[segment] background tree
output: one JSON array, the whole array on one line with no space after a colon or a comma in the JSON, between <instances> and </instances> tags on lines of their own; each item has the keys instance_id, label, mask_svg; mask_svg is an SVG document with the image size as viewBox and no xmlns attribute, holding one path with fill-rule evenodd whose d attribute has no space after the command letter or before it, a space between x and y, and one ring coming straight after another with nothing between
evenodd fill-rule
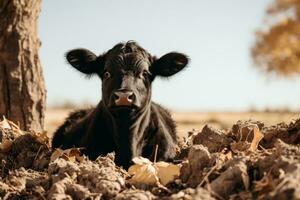
<instances>
[{"instance_id":1,"label":"background tree","mask_svg":"<svg viewBox=\"0 0 300 200\"><path fill-rule=\"evenodd\" d=\"M286 76L294 74L300 74L300 0L275 0L270 6L267 10L267 14L266 18L268 25L265 29L257 32L256 37L256 42L252 49L252 55L254 60L258 67L265 71L270 72L274 72L277 74Z\"/></svg>"},{"instance_id":2,"label":"background tree","mask_svg":"<svg viewBox=\"0 0 300 200\"><path fill-rule=\"evenodd\" d=\"M19 123L20 127L26 130L33 129L39 131L44 129L45 93L44 80L38 54L38 50L40 46L40 42L38 38L37 26L38 26L37 22L40 11L41 0L1 0L0 3L0 116L4 115L11 120Z\"/></svg>"}]
</instances>

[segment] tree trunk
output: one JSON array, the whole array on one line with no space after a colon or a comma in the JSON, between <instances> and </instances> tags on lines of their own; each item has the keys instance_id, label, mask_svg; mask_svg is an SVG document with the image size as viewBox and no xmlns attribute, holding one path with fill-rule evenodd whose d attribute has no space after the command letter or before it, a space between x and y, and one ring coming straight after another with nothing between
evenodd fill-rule
<instances>
[{"instance_id":1,"label":"tree trunk","mask_svg":"<svg viewBox=\"0 0 300 200\"><path fill-rule=\"evenodd\" d=\"M44 128L44 122L45 100L46 94L40 61L39 60L38 52L40 45L37 29L38 25L38 18L40 11L41 0L0 0L0 118L3 114L7 118L17 123L24 130L31 130L42 131Z\"/></svg>"}]
</instances>

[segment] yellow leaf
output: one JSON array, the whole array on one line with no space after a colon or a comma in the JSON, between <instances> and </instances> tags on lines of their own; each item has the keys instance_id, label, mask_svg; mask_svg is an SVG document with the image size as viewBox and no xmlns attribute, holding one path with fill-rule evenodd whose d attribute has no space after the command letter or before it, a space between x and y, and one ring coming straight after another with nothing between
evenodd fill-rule
<instances>
[{"instance_id":1,"label":"yellow leaf","mask_svg":"<svg viewBox=\"0 0 300 200\"><path fill-rule=\"evenodd\" d=\"M177 177L180 175L180 167L177 165L171 163L163 162L162 161L154 164L157 168L158 172L158 177L160 181L163 185L165 185L171 181L172 181Z\"/></svg>"},{"instance_id":2,"label":"yellow leaf","mask_svg":"<svg viewBox=\"0 0 300 200\"><path fill-rule=\"evenodd\" d=\"M180 167L171 163L164 162L160 162L154 163L147 159L147 158L140 157L136 157L132 159L135 164L131 166L128 170L128 173L134 176L128 181L134 184L138 184L139 183L143 184L154 185L160 183L164 185L165 185L179 176L180 172Z\"/></svg>"},{"instance_id":3,"label":"yellow leaf","mask_svg":"<svg viewBox=\"0 0 300 200\"><path fill-rule=\"evenodd\" d=\"M58 158L63 154L63 150L58 148L56 149L55 150L51 155L50 160L50 162L52 162Z\"/></svg>"},{"instance_id":4,"label":"yellow leaf","mask_svg":"<svg viewBox=\"0 0 300 200\"><path fill-rule=\"evenodd\" d=\"M133 175L129 182L135 184L139 184L156 185L159 181L159 180L157 176L157 169L151 164L145 164L139 165L138 164L131 166L128 170L129 174Z\"/></svg>"},{"instance_id":5,"label":"yellow leaf","mask_svg":"<svg viewBox=\"0 0 300 200\"><path fill-rule=\"evenodd\" d=\"M258 145L261 140L264 136L260 131L258 128L259 127L253 127L253 139L252 141L249 149L253 151L257 150Z\"/></svg>"}]
</instances>

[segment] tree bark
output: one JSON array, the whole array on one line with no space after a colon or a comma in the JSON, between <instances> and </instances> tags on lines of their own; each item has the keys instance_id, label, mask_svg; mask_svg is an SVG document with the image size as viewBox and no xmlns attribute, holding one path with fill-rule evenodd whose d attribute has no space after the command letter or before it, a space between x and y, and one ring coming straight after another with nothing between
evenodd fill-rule
<instances>
[{"instance_id":1,"label":"tree bark","mask_svg":"<svg viewBox=\"0 0 300 200\"><path fill-rule=\"evenodd\" d=\"M3 114L7 118L17 123L24 130L44 131L44 117L46 93L44 84L44 80L38 54L40 43L38 36L38 18L40 11L41 0L0 0L0 118Z\"/></svg>"}]
</instances>

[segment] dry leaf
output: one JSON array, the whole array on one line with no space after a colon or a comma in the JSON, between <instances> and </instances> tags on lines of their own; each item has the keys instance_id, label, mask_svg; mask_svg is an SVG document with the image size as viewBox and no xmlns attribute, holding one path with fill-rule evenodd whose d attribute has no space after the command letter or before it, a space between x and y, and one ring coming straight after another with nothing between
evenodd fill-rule
<instances>
[{"instance_id":1,"label":"dry leaf","mask_svg":"<svg viewBox=\"0 0 300 200\"><path fill-rule=\"evenodd\" d=\"M153 164L149 163L151 164L145 164L139 165L139 164L131 166L128 170L128 173L132 175L134 176L128 181L131 183L138 183L150 185L156 185L159 181L157 174L157 170Z\"/></svg>"},{"instance_id":2,"label":"dry leaf","mask_svg":"<svg viewBox=\"0 0 300 200\"><path fill-rule=\"evenodd\" d=\"M7 120L10 126L13 131L18 133L19 135L23 135L23 133L19 127L19 126L14 123L14 122Z\"/></svg>"},{"instance_id":3,"label":"dry leaf","mask_svg":"<svg viewBox=\"0 0 300 200\"><path fill-rule=\"evenodd\" d=\"M77 148L74 148L70 149L64 150L68 152L67 153L69 160L73 162L78 161L82 161L82 158L80 150Z\"/></svg>"},{"instance_id":4,"label":"dry leaf","mask_svg":"<svg viewBox=\"0 0 300 200\"><path fill-rule=\"evenodd\" d=\"M249 149L252 151L258 150L257 149L258 145L261 140L264 136L260 131L258 128L259 127L253 127L253 139L252 141Z\"/></svg>"},{"instance_id":5,"label":"dry leaf","mask_svg":"<svg viewBox=\"0 0 300 200\"><path fill-rule=\"evenodd\" d=\"M50 163L58 158L62 158L68 161L75 162L77 161L80 162L83 160L83 157L82 157L79 149L77 148L73 148L64 150L57 148L52 154L50 158Z\"/></svg>"},{"instance_id":6,"label":"dry leaf","mask_svg":"<svg viewBox=\"0 0 300 200\"><path fill-rule=\"evenodd\" d=\"M164 162L160 162L154 163L147 159L147 158L140 157L136 157L132 159L135 164L131 166L128 170L128 173L133 176L129 181L132 183L138 183L152 185L156 185L160 183L164 185L165 185L176 178L180 173L180 167L171 163Z\"/></svg>"},{"instance_id":7,"label":"dry leaf","mask_svg":"<svg viewBox=\"0 0 300 200\"><path fill-rule=\"evenodd\" d=\"M250 184L249 178L248 174L246 170L243 170L241 175L245 190L248 191Z\"/></svg>"},{"instance_id":8,"label":"dry leaf","mask_svg":"<svg viewBox=\"0 0 300 200\"><path fill-rule=\"evenodd\" d=\"M250 148L250 143L249 143L246 141L241 141L237 142L234 142L230 144L230 149L235 153L237 153L241 151L245 151Z\"/></svg>"},{"instance_id":9,"label":"dry leaf","mask_svg":"<svg viewBox=\"0 0 300 200\"><path fill-rule=\"evenodd\" d=\"M5 116L3 116L3 119L0 123L0 128L5 129L11 129L10 124L9 125L7 118L6 120Z\"/></svg>"},{"instance_id":10,"label":"dry leaf","mask_svg":"<svg viewBox=\"0 0 300 200\"><path fill-rule=\"evenodd\" d=\"M11 149L12 143L12 141L5 139L1 142L0 146L0 150L5 153L6 152L7 152Z\"/></svg>"},{"instance_id":11,"label":"dry leaf","mask_svg":"<svg viewBox=\"0 0 300 200\"><path fill-rule=\"evenodd\" d=\"M180 167L177 165L171 163L163 162L158 162L154 164L157 168L158 172L158 177L160 181L163 185L165 185L171 181L173 180L180 175Z\"/></svg>"},{"instance_id":12,"label":"dry leaf","mask_svg":"<svg viewBox=\"0 0 300 200\"><path fill-rule=\"evenodd\" d=\"M141 156L137 156L139 157L135 157L131 160L136 164L140 165L147 164L151 164L152 162L148 159Z\"/></svg>"},{"instance_id":13,"label":"dry leaf","mask_svg":"<svg viewBox=\"0 0 300 200\"><path fill-rule=\"evenodd\" d=\"M35 140L37 142L41 144L48 144L49 142L49 137L48 137L46 132L42 133L32 133L34 132L30 133L31 135Z\"/></svg>"},{"instance_id":14,"label":"dry leaf","mask_svg":"<svg viewBox=\"0 0 300 200\"><path fill-rule=\"evenodd\" d=\"M56 148L53 153L52 153L50 158L50 162L52 162L58 158L63 154L63 150L58 148Z\"/></svg>"},{"instance_id":15,"label":"dry leaf","mask_svg":"<svg viewBox=\"0 0 300 200\"><path fill-rule=\"evenodd\" d=\"M6 119L4 115L3 117L3 119L0 123L0 128L4 129L8 129L13 130L16 135L18 136L23 135L23 132L21 130L15 123L11 121Z\"/></svg>"},{"instance_id":16,"label":"dry leaf","mask_svg":"<svg viewBox=\"0 0 300 200\"><path fill-rule=\"evenodd\" d=\"M23 133L18 126L11 121L7 120L4 115L2 121L0 121L0 128L3 129L7 129L12 130L13 136L15 138L21 135L23 135ZM1 143L0 144L0 150L3 152L8 152L11 148L13 142L10 140L3 138Z\"/></svg>"},{"instance_id":17,"label":"dry leaf","mask_svg":"<svg viewBox=\"0 0 300 200\"><path fill-rule=\"evenodd\" d=\"M230 145L233 152L236 153L240 151L244 151L248 150L252 151L256 151L259 143L264 136L259 129L257 125L253 124L254 125L249 125L241 128L239 132L241 133L240 138L241 139L237 142L235 142ZM250 133L253 133L253 138L250 144L250 140L248 143L248 138L250 135Z\"/></svg>"}]
</instances>

